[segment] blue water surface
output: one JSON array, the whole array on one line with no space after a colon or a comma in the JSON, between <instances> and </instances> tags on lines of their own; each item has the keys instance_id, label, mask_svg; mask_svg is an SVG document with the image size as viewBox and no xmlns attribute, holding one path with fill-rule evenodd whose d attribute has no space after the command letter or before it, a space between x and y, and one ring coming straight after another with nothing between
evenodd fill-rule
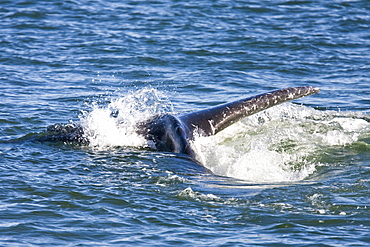
<instances>
[{"instance_id":1,"label":"blue water surface","mask_svg":"<svg viewBox=\"0 0 370 247\"><path fill-rule=\"evenodd\" d=\"M0 240L0 246L140 246L367 246L370 242L370 110L370 3L364 0L342 1L307 0L237 1L179 1L175 0L141 1L81 1L1 0L0 5ZM271 110L259 116L258 128L252 128L253 119L244 121L234 129L210 144L199 143L207 169L182 155L156 152L133 145L101 147L81 146L59 143L42 143L22 141L21 137L43 131L49 124L77 122L98 109L109 109L112 101L135 95L142 104L138 111L158 105L161 111L176 113L188 112L281 88L307 85L320 87L320 93ZM120 102L120 108L131 107L134 101ZM280 179L279 175L285 172L294 178ZM259 164L269 180L258 174ZM105 144L111 140L102 138Z\"/></svg>"}]
</instances>

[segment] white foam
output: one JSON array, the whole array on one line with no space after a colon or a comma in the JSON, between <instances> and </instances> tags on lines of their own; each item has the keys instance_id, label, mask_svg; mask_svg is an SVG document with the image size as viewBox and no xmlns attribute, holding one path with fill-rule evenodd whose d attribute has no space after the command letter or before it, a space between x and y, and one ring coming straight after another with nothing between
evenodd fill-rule
<instances>
[{"instance_id":1,"label":"white foam","mask_svg":"<svg viewBox=\"0 0 370 247\"><path fill-rule=\"evenodd\" d=\"M339 116L338 112L326 111L319 111L309 107L299 106L289 103L272 108L244 119L214 136L208 137L198 137L192 144L200 160L205 166L216 174L256 182L278 182L303 180L313 173L319 164L315 162L317 156L327 147L348 145L357 141L361 133L366 133L370 128L370 123L363 119L345 116L346 114Z\"/></svg>"},{"instance_id":2,"label":"white foam","mask_svg":"<svg viewBox=\"0 0 370 247\"><path fill-rule=\"evenodd\" d=\"M198 201L221 201L223 200L219 197L213 194L204 194L197 192L194 191L189 187L179 192L178 195L179 197L184 198L190 199Z\"/></svg>"}]
</instances>

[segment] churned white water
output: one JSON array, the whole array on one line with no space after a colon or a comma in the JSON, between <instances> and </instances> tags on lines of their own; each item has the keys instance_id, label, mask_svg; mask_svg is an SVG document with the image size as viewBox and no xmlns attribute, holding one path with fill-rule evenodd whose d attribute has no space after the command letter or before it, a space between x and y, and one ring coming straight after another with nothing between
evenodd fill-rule
<instances>
[{"instance_id":1,"label":"churned white water","mask_svg":"<svg viewBox=\"0 0 370 247\"><path fill-rule=\"evenodd\" d=\"M159 91L153 88L149 87L140 90L127 92L129 93L120 97L112 98L108 105L104 105L92 104L90 112L84 112L80 119L81 123L85 130L91 146L98 149L105 149L113 147L122 146L137 147L148 146L148 144L144 137L137 134L136 129L137 124L148 119L154 115L166 112L171 111L172 107L167 98L164 92Z\"/></svg>"},{"instance_id":2,"label":"churned white water","mask_svg":"<svg viewBox=\"0 0 370 247\"><path fill-rule=\"evenodd\" d=\"M324 165L317 162L316 158L324 153L326 148L348 145L358 141L358 136L369 131L370 125L366 120L349 112L321 111L308 107L296 105L292 103L285 103L244 119L214 136L208 137L199 137L192 143L203 164L216 174L256 182L272 182L295 181L303 180L315 172L317 166Z\"/></svg>"},{"instance_id":3,"label":"churned white water","mask_svg":"<svg viewBox=\"0 0 370 247\"><path fill-rule=\"evenodd\" d=\"M275 182L298 181L302 180L313 174L318 166L322 165L315 159L328 148L338 146L350 145L358 140L359 136L369 130L370 124L359 113L316 110L310 107L301 106L291 103L285 103L241 120L214 136L206 137L198 137L191 143L202 164L216 174L254 182ZM123 96L114 98L106 105L93 104L91 112L85 112L81 117L81 123L84 127L93 148L104 149L118 146L141 147L151 146L144 137L137 134L136 129L137 124L148 119L157 114L169 113L173 112L172 105L164 92L150 87L130 92Z\"/></svg>"}]
</instances>

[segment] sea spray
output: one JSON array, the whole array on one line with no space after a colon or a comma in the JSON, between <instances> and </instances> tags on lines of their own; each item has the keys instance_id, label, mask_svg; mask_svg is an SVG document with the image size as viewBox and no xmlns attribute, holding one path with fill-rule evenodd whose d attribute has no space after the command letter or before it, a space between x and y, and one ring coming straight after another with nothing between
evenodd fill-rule
<instances>
[{"instance_id":1,"label":"sea spray","mask_svg":"<svg viewBox=\"0 0 370 247\"><path fill-rule=\"evenodd\" d=\"M147 87L136 91L131 91L124 95L117 97L113 97L107 105L91 104L91 110L82 114L80 120L91 146L95 148L102 149L119 146L142 147L151 146L144 137L137 134L137 124L150 118L158 114L162 114L166 112L172 111L172 106L164 92L155 89L151 87Z\"/></svg>"}]
</instances>

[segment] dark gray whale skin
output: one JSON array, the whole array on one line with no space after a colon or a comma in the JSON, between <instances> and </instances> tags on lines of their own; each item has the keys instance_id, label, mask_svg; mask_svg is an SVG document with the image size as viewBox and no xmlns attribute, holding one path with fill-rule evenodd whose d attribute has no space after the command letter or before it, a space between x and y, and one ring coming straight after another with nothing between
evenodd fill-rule
<instances>
[{"instance_id":1,"label":"dark gray whale skin","mask_svg":"<svg viewBox=\"0 0 370 247\"><path fill-rule=\"evenodd\" d=\"M292 100L318 93L320 90L315 87L307 86L305 87L295 87L278 90L220 105L203 110L176 116L169 114L159 115L138 124L137 129L138 134L143 135L146 139L154 144L153 149L157 151L169 152L185 154L196 160L195 153L191 147L190 143L194 138L195 133L205 136L214 135L243 118L254 114L271 107ZM84 130L81 126L73 124L57 124L48 127L46 131L37 135L34 140L44 142L61 142L87 144L89 143L88 137L84 134Z\"/></svg>"}]
</instances>

